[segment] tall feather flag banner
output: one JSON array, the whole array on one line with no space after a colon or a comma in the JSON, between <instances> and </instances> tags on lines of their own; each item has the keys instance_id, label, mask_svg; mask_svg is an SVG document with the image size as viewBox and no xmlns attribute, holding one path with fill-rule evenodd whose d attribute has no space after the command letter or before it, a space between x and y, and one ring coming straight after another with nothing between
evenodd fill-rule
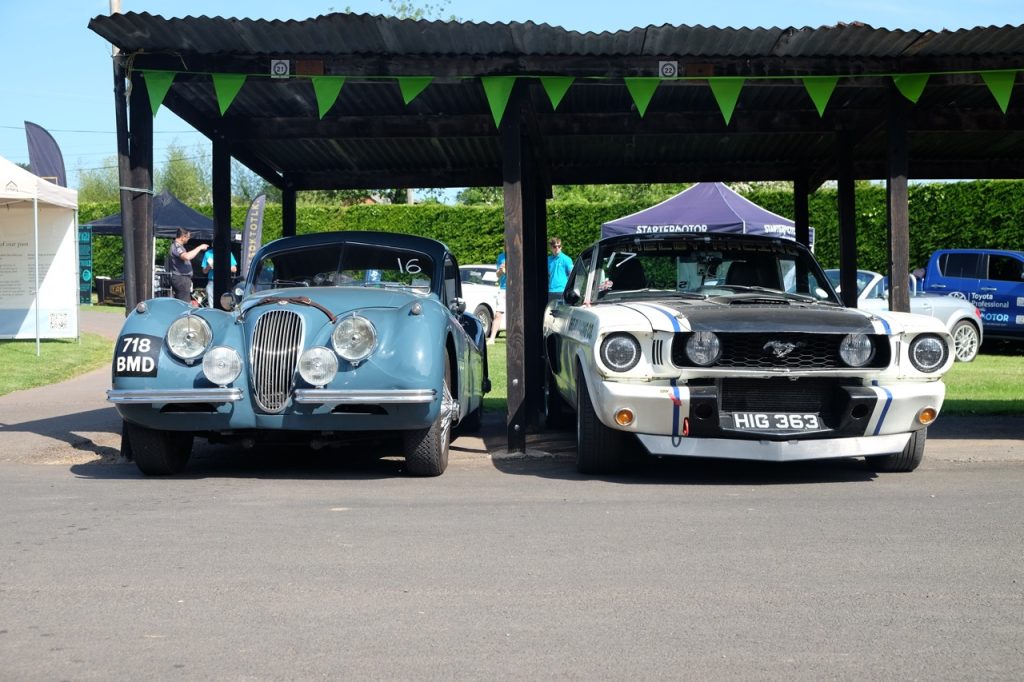
<instances>
[{"instance_id":1,"label":"tall feather flag banner","mask_svg":"<svg viewBox=\"0 0 1024 682\"><path fill-rule=\"evenodd\" d=\"M247 76L239 74L224 74L214 73L212 76L215 91L222 117L244 84Z\"/></svg>"},{"instance_id":2,"label":"tall feather flag banner","mask_svg":"<svg viewBox=\"0 0 1024 682\"><path fill-rule=\"evenodd\" d=\"M838 83L838 76L824 76L822 77L807 77L803 78L805 88L815 105L820 117L822 116L833 91Z\"/></svg>"},{"instance_id":3,"label":"tall feather flag banner","mask_svg":"<svg viewBox=\"0 0 1024 682\"><path fill-rule=\"evenodd\" d=\"M247 213L242 243L240 277L245 278L256 252L260 247L262 240L263 219L266 196L261 194L252 201Z\"/></svg>"},{"instance_id":4,"label":"tall feather flag banner","mask_svg":"<svg viewBox=\"0 0 1024 682\"><path fill-rule=\"evenodd\" d=\"M151 71L145 70L141 71L147 91L153 116L155 117L166 95L173 83L176 73L172 71Z\"/></svg>"},{"instance_id":5,"label":"tall feather flag banner","mask_svg":"<svg viewBox=\"0 0 1024 682\"><path fill-rule=\"evenodd\" d=\"M741 90L745 81L743 78L716 78L709 81L709 85L724 117L726 125L728 125L735 108Z\"/></svg>"},{"instance_id":6,"label":"tall feather flag banner","mask_svg":"<svg viewBox=\"0 0 1024 682\"><path fill-rule=\"evenodd\" d=\"M322 119L329 110L335 103L345 82L345 77L325 76L318 76L311 79L318 106L319 119Z\"/></svg>"},{"instance_id":7,"label":"tall feather flag banner","mask_svg":"<svg viewBox=\"0 0 1024 682\"><path fill-rule=\"evenodd\" d=\"M495 123L499 127L516 81L516 76L484 76L481 80Z\"/></svg>"},{"instance_id":8,"label":"tall feather flag banner","mask_svg":"<svg viewBox=\"0 0 1024 682\"><path fill-rule=\"evenodd\" d=\"M655 77L637 77L623 79L641 117L643 117L649 105L654 93L662 79Z\"/></svg>"}]
</instances>

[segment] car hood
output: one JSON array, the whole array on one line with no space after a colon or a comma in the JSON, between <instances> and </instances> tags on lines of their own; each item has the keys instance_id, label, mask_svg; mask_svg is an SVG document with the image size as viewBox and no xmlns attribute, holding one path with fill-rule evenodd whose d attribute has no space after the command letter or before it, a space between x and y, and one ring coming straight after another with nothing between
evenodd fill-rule
<instances>
[{"instance_id":1,"label":"car hood","mask_svg":"<svg viewBox=\"0 0 1024 682\"><path fill-rule=\"evenodd\" d=\"M877 316L861 310L816 304L765 304L749 303L735 304L695 303L672 301L650 301L641 303L619 303L647 317L653 328L666 331L688 328L693 331L738 332L784 332L835 333L887 333L888 325Z\"/></svg>"}]
</instances>

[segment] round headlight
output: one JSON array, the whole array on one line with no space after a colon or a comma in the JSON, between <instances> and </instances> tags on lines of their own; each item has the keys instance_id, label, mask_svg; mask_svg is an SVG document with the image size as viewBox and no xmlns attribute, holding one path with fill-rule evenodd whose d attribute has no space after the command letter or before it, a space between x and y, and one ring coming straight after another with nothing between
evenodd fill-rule
<instances>
[{"instance_id":1,"label":"round headlight","mask_svg":"<svg viewBox=\"0 0 1024 682\"><path fill-rule=\"evenodd\" d=\"M199 316L190 314L177 319L168 327L167 338L168 348L173 355L185 361L192 361L204 352L212 340L212 333L208 324Z\"/></svg>"},{"instance_id":2,"label":"round headlight","mask_svg":"<svg viewBox=\"0 0 1024 682\"><path fill-rule=\"evenodd\" d=\"M859 333L847 334L842 341L840 346L839 353L843 362L852 367L861 367L867 364L871 360L874 355L874 347L871 340L867 335Z\"/></svg>"},{"instance_id":3,"label":"round headlight","mask_svg":"<svg viewBox=\"0 0 1024 682\"><path fill-rule=\"evenodd\" d=\"M624 372L634 367L638 362L641 354L639 343L633 336L623 333L609 335L603 342L601 348L601 358L605 365L616 372Z\"/></svg>"},{"instance_id":4,"label":"round headlight","mask_svg":"<svg viewBox=\"0 0 1024 682\"><path fill-rule=\"evenodd\" d=\"M240 356L234 349L223 346L215 346L206 353L203 359L203 371L209 381L219 386L225 386L237 379L241 371L242 365Z\"/></svg>"},{"instance_id":5,"label":"round headlight","mask_svg":"<svg viewBox=\"0 0 1024 682\"><path fill-rule=\"evenodd\" d=\"M693 334L687 339L685 347L686 355L693 364L700 366L710 366L717 362L721 354L721 342L715 333L707 331L700 331Z\"/></svg>"},{"instance_id":6,"label":"round headlight","mask_svg":"<svg viewBox=\"0 0 1024 682\"><path fill-rule=\"evenodd\" d=\"M352 315L339 321L331 336L333 346L338 355L344 359L354 364L362 361L372 353L376 345L377 338L375 329L372 323L367 319L357 315Z\"/></svg>"},{"instance_id":7,"label":"round headlight","mask_svg":"<svg viewBox=\"0 0 1024 682\"><path fill-rule=\"evenodd\" d=\"M326 347L318 346L309 349L302 353L299 362L299 373L303 380L314 386L323 386L332 381L337 373L338 365L336 355Z\"/></svg>"},{"instance_id":8,"label":"round headlight","mask_svg":"<svg viewBox=\"0 0 1024 682\"><path fill-rule=\"evenodd\" d=\"M944 365L948 356L947 346L939 336L927 334L916 337L910 344L909 353L911 362L915 368L924 373L933 373Z\"/></svg>"}]
</instances>

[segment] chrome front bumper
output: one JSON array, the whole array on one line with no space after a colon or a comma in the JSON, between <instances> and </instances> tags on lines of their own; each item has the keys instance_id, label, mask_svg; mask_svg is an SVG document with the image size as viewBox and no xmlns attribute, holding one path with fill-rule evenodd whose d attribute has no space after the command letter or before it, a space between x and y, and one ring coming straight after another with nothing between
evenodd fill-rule
<instances>
[{"instance_id":1,"label":"chrome front bumper","mask_svg":"<svg viewBox=\"0 0 1024 682\"><path fill-rule=\"evenodd\" d=\"M886 435L829 439L780 441L679 437L637 434L638 439L652 455L702 457L777 462L782 462L892 454L901 452L909 440L910 432Z\"/></svg>"},{"instance_id":2,"label":"chrome front bumper","mask_svg":"<svg viewBox=\"0 0 1024 682\"><path fill-rule=\"evenodd\" d=\"M437 393L435 389L389 390L343 390L321 389L296 389L293 395L294 403L332 406L344 404L428 404L435 400ZM107 401L118 404L220 403L241 401L244 393L238 388L204 388L200 389L111 389L107 391Z\"/></svg>"},{"instance_id":3,"label":"chrome front bumper","mask_svg":"<svg viewBox=\"0 0 1024 682\"><path fill-rule=\"evenodd\" d=\"M107 391L107 400L112 403L121 404L183 403L220 403L235 402L240 400L244 397L240 388L207 388L205 389L111 389Z\"/></svg>"}]
</instances>

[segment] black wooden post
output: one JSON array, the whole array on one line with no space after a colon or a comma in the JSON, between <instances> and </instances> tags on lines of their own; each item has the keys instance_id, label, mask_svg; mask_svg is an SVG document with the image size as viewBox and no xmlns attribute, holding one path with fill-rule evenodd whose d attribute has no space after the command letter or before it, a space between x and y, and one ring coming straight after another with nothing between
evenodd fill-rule
<instances>
[{"instance_id":1,"label":"black wooden post","mask_svg":"<svg viewBox=\"0 0 1024 682\"><path fill-rule=\"evenodd\" d=\"M509 452L524 452L527 421L526 406L526 377L524 351L525 330L524 316L531 310L524 295L526 264L524 260L524 221L523 154L520 111L517 98L513 97L503 118L500 129L503 170L505 241L507 278L506 299L507 410L507 448Z\"/></svg>"},{"instance_id":2,"label":"black wooden post","mask_svg":"<svg viewBox=\"0 0 1024 682\"><path fill-rule=\"evenodd\" d=\"M889 251L888 267L889 283L889 304L891 311L910 312L908 276L910 270L909 255L908 167L909 163L907 124L909 103L890 82L888 97L887 199Z\"/></svg>"},{"instance_id":3,"label":"black wooden post","mask_svg":"<svg viewBox=\"0 0 1024 682\"><path fill-rule=\"evenodd\" d=\"M228 143L221 139L214 139L212 146L212 189L214 228L214 240L212 246L214 253L214 299L212 303L216 303L227 289L231 278L230 270L231 208L231 158Z\"/></svg>"},{"instance_id":4,"label":"black wooden post","mask_svg":"<svg viewBox=\"0 0 1024 682\"><path fill-rule=\"evenodd\" d=\"M129 189L133 183L131 170L128 122L128 109L125 85L125 73L122 56L115 52L113 59L116 135L117 139L119 195L122 229L123 271L125 291L125 300L126 314L133 309L139 300L135 288L135 274L134 225L131 212L131 203L132 195Z\"/></svg>"},{"instance_id":5,"label":"black wooden post","mask_svg":"<svg viewBox=\"0 0 1024 682\"><path fill-rule=\"evenodd\" d=\"M282 191L282 236L295 236L297 219L296 214L296 190L290 186L286 186Z\"/></svg>"},{"instance_id":6,"label":"black wooden post","mask_svg":"<svg viewBox=\"0 0 1024 682\"><path fill-rule=\"evenodd\" d=\"M801 173L794 178L794 189L793 193L794 207L795 239L800 243L806 246L810 246L809 205L809 181L807 173Z\"/></svg>"},{"instance_id":7,"label":"black wooden post","mask_svg":"<svg viewBox=\"0 0 1024 682\"><path fill-rule=\"evenodd\" d=\"M131 76L132 87L129 116L131 134L129 152L129 159L131 170L131 212L132 216L135 295L138 302L153 297L153 241L154 235L152 201L153 175L153 117L147 90L141 72L134 72Z\"/></svg>"},{"instance_id":8,"label":"black wooden post","mask_svg":"<svg viewBox=\"0 0 1024 682\"><path fill-rule=\"evenodd\" d=\"M844 303L849 307L857 307L857 282L856 277L858 266L856 247L857 228L856 223L854 174L853 165L853 142L848 133L840 132L837 139L838 173L838 210L840 238L840 273L841 295Z\"/></svg>"}]
</instances>

